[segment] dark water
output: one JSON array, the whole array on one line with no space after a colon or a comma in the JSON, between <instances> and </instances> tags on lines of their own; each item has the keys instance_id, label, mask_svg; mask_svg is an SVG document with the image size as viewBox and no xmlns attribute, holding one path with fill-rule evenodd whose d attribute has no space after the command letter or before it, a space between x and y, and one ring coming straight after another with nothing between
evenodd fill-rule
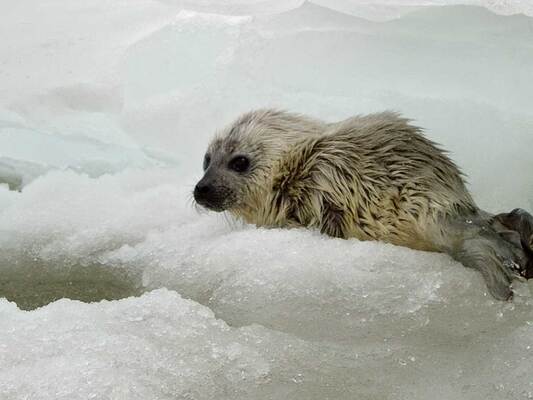
<instances>
[{"instance_id":1,"label":"dark water","mask_svg":"<svg viewBox=\"0 0 533 400\"><path fill-rule=\"evenodd\" d=\"M0 277L0 298L4 297L8 300L16 303L19 308L25 310L32 310L46 305L58 299L65 298L87 302L95 302L103 300L115 300L132 296L139 296L143 291L131 278L107 271L101 267L72 267L69 271L56 274L52 271L43 272L34 268L15 274L8 273Z\"/></svg>"}]
</instances>

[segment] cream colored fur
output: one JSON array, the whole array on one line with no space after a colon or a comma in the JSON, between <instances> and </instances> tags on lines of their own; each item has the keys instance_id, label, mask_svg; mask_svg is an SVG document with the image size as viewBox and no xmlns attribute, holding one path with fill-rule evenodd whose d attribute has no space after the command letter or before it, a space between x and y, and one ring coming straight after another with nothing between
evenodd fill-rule
<instances>
[{"instance_id":1,"label":"cream colored fur","mask_svg":"<svg viewBox=\"0 0 533 400\"><path fill-rule=\"evenodd\" d=\"M397 114L389 112L353 117L337 123L327 123L301 115L274 110L264 109L244 114L219 134L207 149L213 159L202 181L213 186L220 204L217 210L224 209L252 224L269 227L302 227L315 228L331 236L364 240L378 240L415 249L446 252L467 266L480 269L491 292L497 298L505 299L511 297L510 282L516 275L510 266L520 263L524 254L508 245L490 226L490 215L479 210L465 186L461 172L444 151L423 135L422 130ZM227 161L236 154L246 155L251 161L250 170L240 175L227 170Z\"/></svg>"},{"instance_id":2,"label":"cream colored fur","mask_svg":"<svg viewBox=\"0 0 533 400\"><path fill-rule=\"evenodd\" d=\"M316 124L302 132L299 124L285 126L284 129L260 129L253 133L253 141L273 143L272 147L277 156L269 155L272 164L269 170L263 170L247 189L246 200L230 211L249 222L260 226L281 227L302 226L317 228L330 235L345 238L355 237L361 240L379 240L418 249L440 250L439 233L444 217L472 214L476 207L464 184L459 170L443 152L421 134L421 130L396 114L387 112L360 117L356 117L334 124ZM254 126L269 125L269 118L277 122L294 116L283 113L262 111ZM244 134L241 140L246 141L251 139Z\"/></svg>"}]
</instances>

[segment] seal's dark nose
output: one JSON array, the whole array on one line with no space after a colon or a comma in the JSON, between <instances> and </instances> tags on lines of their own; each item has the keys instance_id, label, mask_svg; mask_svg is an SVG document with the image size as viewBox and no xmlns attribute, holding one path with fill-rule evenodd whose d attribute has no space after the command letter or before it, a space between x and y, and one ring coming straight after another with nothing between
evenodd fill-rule
<instances>
[{"instance_id":1,"label":"seal's dark nose","mask_svg":"<svg viewBox=\"0 0 533 400\"><path fill-rule=\"evenodd\" d=\"M206 199L213 191L213 189L212 185L206 183L200 182L195 186L194 193L194 197L197 201L199 200Z\"/></svg>"},{"instance_id":2,"label":"seal's dark nose","mask_svg":"<svg viewBox=\"0 0 533 400\"><path fill-rule=\"evenodd\" d=\"M193 193L196 203L210 210L217 211L223 211L225 208L225 204L228 194L228 190L223 186L217 185L216 181L209 177L204 176L196 185Z\"/></svg>"}]
</instances>

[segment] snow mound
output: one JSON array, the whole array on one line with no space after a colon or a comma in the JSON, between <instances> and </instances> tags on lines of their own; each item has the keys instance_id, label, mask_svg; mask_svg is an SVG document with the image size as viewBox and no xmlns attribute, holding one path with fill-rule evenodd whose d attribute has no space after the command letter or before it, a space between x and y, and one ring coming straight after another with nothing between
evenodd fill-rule
<instances>
[{"instance_id":1,"label":"snow mound","mask_svg":"<svg viewBox=\"0 0 533 400\"><path fill-rule=\"evenodd\" d=\"M157 289L138 298L90 304L64 300L25 314L12 303L2 303L1 378L0 393L12 399L17 392L44 399L54 394L71 399L108 396L120 398L172 398L189 395L195 398L277 398L282 395L308 399L388 396L419 399L427 398L430 386L439 385L441 398L519 398L532 389L529 379L533 314L530 286L522 286L513 303L497 302L487 295L481 277L447 257L383 244L330 238L305 230L267 230L239 225L211 215L198 215L194 209L185 207L189 193L173 183L179 177L171 169L129 170L97 178L82 177L72 172L53 172L37 179L20 192L1 191L0 204L6 204L0 217L0 249L3 288L7 282L32 291L15 300L31 309L54 299L64 282L64 294L90 301L119 298ZM184 301L174 292L156 290L164 286L192 300ZM89 283L82 294L78 288ZM49 365L43 375L42 363Z\"/></svg>"},{"instance_id":2,"label":"snow mound","mask_svg":"<svg viewBox=\"0 0 533 400\"><path fill-rule=\"evenodd\" d=\"M241 395L265 380L270 371L269 362L257 352L255 343L248 346L246 336L214 318L212 312L171 292L161 290L136 299L129 299L115 303L104 302L92 305L64 300L32 313L15 314L13 305L2 300L0 307L3 322L0 334L2 345L18 351L0 353L2 367L0 394L5 398L15 398L23 391L34 399L126 398L130 399L183 398L211 399L232 394ZM41 340L33 339L38 331Z\"/></svg>"}]
</instances>

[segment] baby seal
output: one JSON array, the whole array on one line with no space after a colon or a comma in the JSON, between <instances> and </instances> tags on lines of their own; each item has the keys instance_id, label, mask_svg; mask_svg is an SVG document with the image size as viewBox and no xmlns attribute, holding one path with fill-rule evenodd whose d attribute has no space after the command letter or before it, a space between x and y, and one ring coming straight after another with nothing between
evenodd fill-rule
<instances>
[{"instance_id":1,"label":"baby seal","mask_svg":"<svg viewBox=\"0 0 533 400\"><path fill-rule=\"evenodd\" d=\"M268 109L247 112L217 135L209 146L203 162L204 175L194 189L195 202L213 211L227 211L249 223L266 227L302 227L315 228L332 237L382 241L415 249L448 253L466 266L478 269L483 275L491 294L498 299L508 299L512 296L511 281L523 274L530 263L531 248L527 248L521 234L532 231L533 221L528 213L490 215L477 207L466 187L460 170L437 145L424 136L421 129L395 113L389 112L353 117L337 123L327 123L298 114Z\"/></svg>"}]
</instances>

